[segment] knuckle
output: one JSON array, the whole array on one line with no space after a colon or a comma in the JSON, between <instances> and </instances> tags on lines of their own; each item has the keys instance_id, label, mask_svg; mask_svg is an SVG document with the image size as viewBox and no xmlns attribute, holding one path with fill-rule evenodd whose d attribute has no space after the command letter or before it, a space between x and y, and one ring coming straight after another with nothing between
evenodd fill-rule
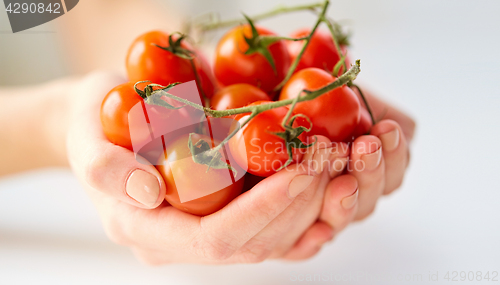
<instances>
[{"instance_id":1,"label":"knuckle","mask_svg":"<svg viewBox=\"0 0 500 285\"><path fill-rule=\"evenodd\" d=\"M206 258L210 260L219 261L225 260L229 258L234 254L236 250L235 246L219 237L210 233L206 228L204 225L204 219L202 219L200 224L201 228L200 233L193 243L191 245L196 255Z\"/></svg>"},{"instance_id":2,"label":"knuckle","mask_svg":"<svg viewBox=\"0 0 500 285\"><path fill-rule=\"evenodd\" d=\"M279 207L276 207L276 205L268 202L263 202L255 200L250 203L242 203L241 200L235 200L233 210L234 211L233 216L245 216L245 223L252 224L258 223L260 224L264 221L270 221L274 219L279 213ZM247 205L252 205L254 204L259 204L259 208L257 212L249 208Z\"/></svg>"},{"instance_id":3,"label":"knuckle","mask_svg":"<svg viewBox=\"0 0 500 285\"><path fill-rule=\"evenodd\" d=\"M308 203L313 199L315 192L316 194L317 187L309 187L309 189L307 189L294 198L294 202L292 203L295 203L299 205L303 205Z\"/></svg>"},{"instance_id":4,"label":"knuckle","mask_svg":"<svg viewBox=\"0 0 500 285\"><path fill-rule=\"evenodd\" d=\"M401 179L398 179L393 186L391 192L398 189L402 186L403 182L403 181L402 177Z\"/></svg>"},{"instance_id":5,"label":"knuckle","mask_svg":"<svg viewBox=\"0 0 500 285\"><path fill-rule=\"evenodd\" d=\"M102 151L92 156L92 157L88 163L86 168L85 175L86 180L89 185L95 188L99 188L107 174L106 170L107 170L109 166L112 162L112 156L111 152L114 145L110 145Z\"/></svg>"},{"instance_id":6,"label":"knuckle","mask_svg":"<svg viewBox=\"0 0 500 285\"><path fill-rule=\"evenodd\" d=\"M356 221L360 221L365 220L365 219L373 214L375 210L375 206L372 207L367 209L361 212L359 212L355 219Z\"/></svg>"},{"instance_id":7,"label":"knuckle","mask_svg":"<svg viewBox=\"0 0 500 285\"><path fill-rule=\"evenodd\" d=\"M247 247L243 250L241 255L242 259L243 262L248 263L260 263L268 259L273 251L267 246L269 245L262 243L258 243L260 244L252 244L251 246Z\"/></svg>"},{"instance_id":8,"label":"knuckle","mask_svg":"<svg viewBox=\"0 0 500 285\"><path fill-rule=\"evenodd\" d=\"M159 260L152 258L141 258L137 257L138 260L144 265L151 267L155 267L163 265L164 263L159 261Z\"/></svg>"},{"instance_id":9,"label":"knuckle","mask_svg":"<svg viewBox=\"0 0 500 285\"><path fill-rule=\"evenodd\" d=\"M411 133L412 134L413 134L416 128L416 122L413 118L409 118L408 124L409 126L409 130Z\"/></svg>"},{"instance_id":10,"label":"knuckle","mask_svg":"<svg viewBox=\"0 0 500 285\"><path fill-rule=\"evenodd\" d=\"M148 253L140 250L133 250L135 256L139 262L145 265L150 267L154 267L166 264L171 262L161 260L156 257L152 256Z\"/></svg>"},{"instance_id":11,"label":"knuckle","mask_svg":"<svg viewBox=\"0 0 500 285\"><path fill-rule=\"evenodd\" d=\"M101 156L97 155L92 158L89 162L86 169L86 180L89 185L93 187L98 187L102 178L103 174L102 170L102 165L106 165L106 161L107 159L105 156Z\"/></svg>"},{"instance_id":12,"label":"knuckle","mask_svg":"<svg viewBox=\"0 0 500 285\"><path fill-rule=\"evenodd\" d=\"M129 239L127 238L124 230L116 218L111 217L104 221L104 229L107 236L113 243L120 245L129 245Z\"/></svg>"},{"instance_id":13,"label":"knuckle","mask_svg":"<svg viewBox=\"0 0 500 285\"><path fill-rule=\"evenodd\" d=\"M216 239L210 238L211 239L206 239L201 243L202 255L206 258L212 260L218 261L222 261L227 259L231 257L235 252L230 245L220 239Z\"/></svg>"},{"instance_id":14,"label":"knuckle","mask_svg":"<svg viewBox=\"0 0 500 285\"><path fill-rule=\"evenodd\" d=\"M403 179L402 178L397 180L390 185L387 185L387 187L384 192L385 195L390 194L394 192L401 187L403 183Z\"/></svg>"}]
</instances>

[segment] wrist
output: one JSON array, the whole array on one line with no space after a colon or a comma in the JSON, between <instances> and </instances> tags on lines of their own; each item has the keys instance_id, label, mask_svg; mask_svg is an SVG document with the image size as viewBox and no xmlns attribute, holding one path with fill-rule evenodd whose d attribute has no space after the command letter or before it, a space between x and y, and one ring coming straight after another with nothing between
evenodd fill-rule
<instances>
[{"instance_id":1,"label":"wrist","mask_svg":"<svg viewBox=\"0 0 500 285\"><path fill-rule=\"evenodd\" d=\"M64 91L71 87L64 81L56 81L51 83L32 87L14 88L8 88L0 90L0 135L2 139L0 143L0 175L9 174L36 168L54 166L67 166L65 140L69 114L68 101Z\"/></svg>"},{"instance_id":2,"label":"wrist","mask_svg":"<svg viewBox=\"0 0 500 285\"><path fill-rule=\"evenodd\" d=\"M62 79L46 85L42 96L40 96L40 105L44 106L43 114L41 114L39 118L43 118L43 124L42 131L40 135L43 141L44 148L50 156L46 162L51 166L69 166L67 158L66 143L67 134L70 122L71 106L70 102L71 92L74 82L69 79Z\"/></svg>"}]
</instances>

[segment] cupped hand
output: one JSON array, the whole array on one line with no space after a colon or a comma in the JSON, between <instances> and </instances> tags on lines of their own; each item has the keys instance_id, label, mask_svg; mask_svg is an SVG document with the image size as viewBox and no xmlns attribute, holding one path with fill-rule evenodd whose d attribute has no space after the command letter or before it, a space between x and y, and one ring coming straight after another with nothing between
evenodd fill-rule
<instances>
[{"instance_id":1,"label":"cupped hand","mask_svg":"<svg viewBox=\"0 0 500 285\"><path fill-rule=\"evenodd\" d=\"M384 102L372 94L365 91L365 94L376 118L382 115L382 119L373 126L369 135L361 136L354 141L351 148L349 167L349 172L357 179L359 187L359 208L355 219L360 220L369 216L375 209L378 198L382 195L390 194L401 186L409 162L410 154L409 144L413 137L415 130L415 122L407 115L401 111Z\"/></svg>"},{"instance_id":2,"label":"cupped hand","mask_svg":"<svg viewBox=\"0 0 500 285\"><path fill-rule=\"evenodd\" d=\"M123 82L122 78L104 73L97 73L87 77L72 88L71 120L67 140L68 157L72 168L91 198L100 213L106 233L114 242L130 247L139 258L149 264L159 264L175 262L208 263L236 263L259 262L268 258L304 259L314 255L324 243L331 239L334 233L331 227L336 226L329 221L316 221L322 208L323 199L341 199L338 194L332 196L326 189L334 189L336 184L329 181L342 172L345 166L348 149L340 153L340 166L333 155L324 159L337 165L337 171L324 171L310 165L310 160L319 159L318 153L299 164L295 164L265 179L248 191L238 197L221 210L209 216L198 217L180 211L164 202L165 188L164 181L154 166L138 162L133 152L109 142L103 134L99 117L100 104L106 93L115 86ZM356 189L348 189L349 195Z\"/></svg>"},{"instance_id":3,"label":"cupped hand","mask_svg":"<svg viewBox=\"0 0 500 285\"><path fill-rule=\"evenodd\" d=\"M71 118L67 141L68 157L73 169L101 214L104 227L111 240L130 247L139 258L149 264L159 264L175 262L208 263L226 263L259 262L268 258L302 259L310 257L317 253L323 244L330 240L344 228L368 205L375 203L379 195L372 195L368 204L362 196L371 191L358 181L367 181L363 173L342 174L347 164L349 153L352 161L354 152L349 146L341 143L332 143L323 137L318 137L318 143L305 155L302 163L294 165L264 180L217 212L205 217L197 217L177 210L164 201L165 185L161 176L154 166L138 162L133 152L111 143L105 138L100 125L99 112L101 101L111 88L124 81L121 77L103 73L98 73L89 76L72 88ZM373 132L382 136L381 144L389 140L382 135L391 131L394 123L381 123L373 128ZM404 150L405 144L399 144L395 153L386 160L401 163L398 153ZM392 181L397 187L397 175ZM393 163L391 167L396 170L397 164Z\"/></svg>"}]
</instances>

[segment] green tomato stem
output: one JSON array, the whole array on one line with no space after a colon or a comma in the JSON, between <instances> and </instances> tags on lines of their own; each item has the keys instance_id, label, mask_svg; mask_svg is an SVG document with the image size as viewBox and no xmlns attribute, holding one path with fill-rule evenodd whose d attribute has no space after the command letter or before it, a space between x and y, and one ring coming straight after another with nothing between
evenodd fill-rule
<instances>
[{"instance_id":1,"label":"green tomato stem","mask_svg":"<svg viewBox=\"0 0 500 285\"><path fill-rule=\"evenodd\" d=\"M373 114L369 104L361 89L358 85L352 84L351 85L351 86L356 88L358 91L366 107L371 119L372 123L372 125L375 125L376 123L376 121Z\"/></svg>"},{"instance_id":2,"label":"green tomato stem","mask_svg":"<svg viewBox=\"0 0 500 285\"><path fill-rule=\"evenodd\" d=\"M200 92L202 96L203 102L207 107L209 103L209 100L205 93L203 89L202 83L197 69L194 62L194 58L193 57L189 59L191 66L192 69L195 76L195 81Z\"/></svg>"},{"instance_id":3,"label":"green tomato stem","mask_svg":"<svg viewBox=\"0 0 500 285\"><path fill-rule=\"evenodd\" d=\"M214 110L208 107L204 107L198 104L171 94L161 89L153 91L153 93L161 92L161 94L199 110L203 111L210 117L218 118L240 114L245 113L259 114L265 111L293 104L295 99L289 99L260 105L243 107L239 108L224 110ZM345 73L329 84L319 89L313 91L303 90L306 94L300 97L295 101L299 102L310 101L330 91L343 85L347 84L356 79L357 76L360 72L360 60L357 60L355 64Z\"/></svg>"},{"instance_id":4,"label":"green tomato stem","mask_svg":"<svg viewBox=\"0 0 500 285\"><path fill-rule=\"evenodd\" d=\"M282 88L290 78L297 67L299 62L302 57L302 56L310 42L310 40L316 30L323 20L325 14L327 10L329 4L329 0L325 0L322 5L322 9L318 18L313 28L305 41L303 46L301 50L297 56L288 70L288 71L285 77L274 89L274 91L276 91Z\"/></svg>"},{"instance_id":5,"label":"green tomato stem","mask_svg":"<svg viewBox=\"0 0 500 285\"><path fill-rule=\"evenodd\" d=\"M322 2L320 3L316 3L304 5L290 6L280 6L270 11L260 14L252 16L251 18L253 21L257 21L272 17L277 15L282 14L299 11L309 10L313 10L317 8L321 7L325 4ZM245 22L245 19L241 18L240 19L236 19L224 21L219 21L211 23L205 24L200 24L196 26L203 32L214 30L222 28L235 26Z\"/></svg>"},{"instance_id":6,"label":"green tomato stem","mask_svg":"<svg viewBox=\"0 0 500 285\"><path fill-rule=\"evenodd\" d=\"M342 51L337 39L334 27L332 23L327 17L323 16L322 15L322 20L327 26L330 32L336 49L338 53L340 58L343 56L345 56ZM348 67L346 61L344 61L344 72L346 72ZM337 74L334 74L334 76L337 76Z\"/></svg>"}]
</instances>

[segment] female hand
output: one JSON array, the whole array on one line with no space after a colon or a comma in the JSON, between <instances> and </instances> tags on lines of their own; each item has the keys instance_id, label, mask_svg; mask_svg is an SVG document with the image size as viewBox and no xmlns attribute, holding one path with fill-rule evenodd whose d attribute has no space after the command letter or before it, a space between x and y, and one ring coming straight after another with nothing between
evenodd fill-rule
<instances>
[{"instance_id":1,"label":"female hand","mask_svg":"<svg viewBox=\"0 0 500 285\"><path fill-rule=\"evenodd\" d=\"M111 143L105 138L100 125L99 112L101 102L107 91L123 80L107 74L93 74L73 88L72 118L68 133L67 145L70 164L99 211L107 234L116 243L128 246L144 261L150 264L159 264L173 262L220 263L259 262L267 258L303 259L314 255L324 243L332 238L333 231L329 222L315 222L321 210L325 192L330 193L335 186L342 185L342 181L355 181L352 177L331 182L331 178L341 173L345 164L339 166L336 173L311 168L308 162L318 157L308 158L300 164L293 165L262 181L249 191L241 195L218 212L202 218L179 211L164 201L165 185L160 175L154 167L137 161L133 152ZM337 223L343 226L355 216L352 206ZM336 191L335 198L341 206L343 191ZM345 192L348 197L354 190L351 183ZM336 157L329 155L325 160L333 163ZM346 162L347 149L341 155Z\"/></svg>"},{"instance_id":2,"label":"female hand","mask_svg":"<svg viewBox=\"0 0 500 285\"><path fill-rule=\"evenodd\" d=\"M359 184L359 208L356 216L356 220L364 219L374 211L377 201L380 196L389 194L401 186L410 157L409 144L413 137L415 129L415 122L407 115L365 91L365 95L373 111L375 119L383 114L382 120L372 127L371 134L359 137L353 142L350 157L349 171L357 180Z\"/></svg>"},{"instance_id":3,"label":"female hand","mask_svg":"<svg viewBox=\"0 0 500 285\"><path fill-rule=\"evenodd\" d=\"M377 117L384 113L383 120L374 125L369 136L362 136L355 140L350 148L343 143L331 143L326 137L318 137L318 142L311 153L305 155L304 159L316 160L315 168L327 168L333 180L329 183L324 193L317 192L318 199L311 203L309 208L305 210L301 220L310 219L309 214L314 214L320 208L318 221L311 226L295 246L295 250L285 257L292 259L299 259L308 258L307 254L300 254L300 245L314 244L318 245L322 235L329 231L332 237L340 232L353 220L360 220L369 216L374 210L378 200L383 195L389 194L401 186L409 160L409 143L413 137L416 123L407 115L365 91L369 103ZM348 174L338 176L342 171L347 161L349 161ZM324 156L335 156L332 164L325 163ZM340 172L335 170L340 168Z\"/></svg>"}]
</instances>

